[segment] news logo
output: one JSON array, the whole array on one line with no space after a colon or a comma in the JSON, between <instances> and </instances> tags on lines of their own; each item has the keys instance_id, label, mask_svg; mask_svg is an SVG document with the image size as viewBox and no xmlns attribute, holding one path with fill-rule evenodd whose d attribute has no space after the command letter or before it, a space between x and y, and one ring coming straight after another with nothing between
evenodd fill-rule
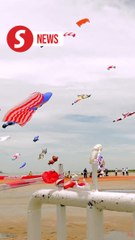
<instances>
[{"instance_id":1,"label":"news logo","mask_svg":"<svg viewBox=\"0 0 135 240\"><path fill-rule=\"evenodd\" d=\"M45 47L52 46L63 46L63 33L61 32L34 32L33 34L34 38L33 45L40 46L47 46Z\"/></svg>"},{"instance_id":2,"label":"news logo","mask_svg":"<svg viewBox=\"0 0 135 240\"><path fill-rule=\"evenodd\" d=\"M40 32L33 32L28 28L25 26L16 26L11 29L10 30L7 35L7 41L8 45L13 51L20 52L24 52L31 48L33 44L33 46L37 46L41 47L46 46L63 46L63 33L61 32L44 32L46 31Z\"/></svg>"},{"instance_id":3,"label":"news logo","mask_svg":"<svg viewBox=\"0 0 135 240\"><path fill-rule=\"evenodd\" d=\"M13 51L20 52L24 52L26 51L32 46L33 42L33 35L30 29L24 26L16 26L14 27L8 32L7 37L7 42L9 46Z\"/></svg>"}]
</instances>

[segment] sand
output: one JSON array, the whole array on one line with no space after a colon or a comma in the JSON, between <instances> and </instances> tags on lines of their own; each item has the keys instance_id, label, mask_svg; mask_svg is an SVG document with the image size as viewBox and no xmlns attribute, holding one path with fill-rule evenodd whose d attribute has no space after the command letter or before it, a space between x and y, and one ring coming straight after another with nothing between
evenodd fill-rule
<instances>
[{"instance_id":1,"label":"sand","mask_svg":"<svg viewBox=\"0 0 135 240\"><path fill-rule=\"evenodd\" d=\"M37 191L39 189L52 188L56 188L52 185L46 185L42 183L38 183L30 186L27 186L16 189L5 190L0 192L0 239L25 240L27 239L27 210L29 202L33 192ZM124 239L132 239L133 234L132 233L133 224L132 221L132 214L128 213L121 213L108 211L104 211L104 230L106 235L116 231L119 232L123 232L125 237L126 236L128 237ZM86 209L70 207L67 207L67 227L68 235L67 240L86 240ZM52 205L44 205L42 211L42 240L56 240L56 207ZM110 189L122 189L135 190L135 177L123 177L123 180L119 177L105 178L99 179L99 190ZM3 234L12 234L15 236L5 238ZM121 239L116 237L115 237L114 240ZM108 237L107 239L112 239Z\"/></svg>"}]
</instances>

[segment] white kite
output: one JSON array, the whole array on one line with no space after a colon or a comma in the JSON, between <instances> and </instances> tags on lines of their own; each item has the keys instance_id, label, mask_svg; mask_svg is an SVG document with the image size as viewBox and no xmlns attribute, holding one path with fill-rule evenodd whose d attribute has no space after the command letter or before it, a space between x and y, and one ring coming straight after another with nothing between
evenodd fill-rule
<instances>
[{"instance_id":1,"label":"white kite","mask_svg":"<svg viewBox=\"0 0 135 240\"><path fill-rule=\"evenodd\" d=\"M4 136L0 137L0 142L5 141L11 138L10 136Z\"/></svg>"}]
</instances>

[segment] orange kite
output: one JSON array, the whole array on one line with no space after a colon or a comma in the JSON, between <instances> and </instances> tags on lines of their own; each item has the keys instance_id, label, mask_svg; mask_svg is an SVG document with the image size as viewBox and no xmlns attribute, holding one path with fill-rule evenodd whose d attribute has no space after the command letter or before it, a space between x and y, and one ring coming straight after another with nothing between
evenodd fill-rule
<instances>
[{"instance_id":1,"label":"orange kite","mask_svg":"<svg viewBox=\"0 0 135 240\"><path fill-rule=\"evenodd\" d=\"M80 27L82 26L80 25L87 23L85 22L89 22L91 21L87 18L83 18L85 19L82 19L75 23Z\"/></svg>"}]
</instances>

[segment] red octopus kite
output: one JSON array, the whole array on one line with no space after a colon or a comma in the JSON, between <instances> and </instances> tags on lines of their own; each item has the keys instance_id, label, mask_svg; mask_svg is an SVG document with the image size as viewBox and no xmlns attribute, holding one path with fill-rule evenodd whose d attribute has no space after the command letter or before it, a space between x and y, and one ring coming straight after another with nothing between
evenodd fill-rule
<instances>
[{"instance_id":1,"label":"red octopus kite","mask_svg":"<svg viewBox=\"0 0 135 240\"><path fill-rule=\"evenodd\" d=\"M48 171L47 171L42 174L42 178L45 183L54 183L58 180L59 176L59 175L56 171L52 170Z\"/></svg>"}]
</instances>

